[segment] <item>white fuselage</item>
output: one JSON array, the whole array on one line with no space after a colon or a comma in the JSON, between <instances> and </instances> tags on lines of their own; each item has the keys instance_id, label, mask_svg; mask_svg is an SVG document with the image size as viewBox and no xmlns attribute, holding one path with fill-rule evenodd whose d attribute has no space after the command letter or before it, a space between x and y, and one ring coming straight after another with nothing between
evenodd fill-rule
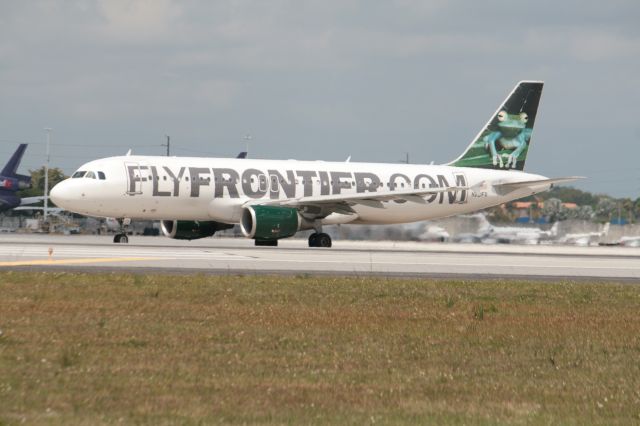
<instances>
[{"instance_id":1,"label":"white fuselage","mask_svg":"<svg viewBox=\"0 0 640 426\"><path fill-rule=\"evenodd\" d=\"M330 197L339 194L359 196L367 195L376 196L419 189L458 187L470 188L466 190L455 190L423 196L424 202L399 199L384 201L376 206L365 201L349 204L355 214L332 214L323 219L322 223L352 223L385 224L411 222L472 212L549 189L549 184L519 189L500 195L493 188L494 184L545 179L541 176L511 170L507 171L445 166L311 161L140 156L123 156L96 160L83 165L79 170L93 175L66 179L52 190L51 197L57 205L71 211L89 216L160 220L210 220L228 223L239 223L244 204L280 200Z\"/></svg>"}]
</instances>

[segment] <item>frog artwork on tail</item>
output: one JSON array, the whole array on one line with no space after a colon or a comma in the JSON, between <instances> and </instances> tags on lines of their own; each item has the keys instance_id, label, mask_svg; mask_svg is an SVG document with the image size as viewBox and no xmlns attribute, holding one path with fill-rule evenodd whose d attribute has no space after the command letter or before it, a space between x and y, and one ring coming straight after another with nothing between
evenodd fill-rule
<instances>
[{"instance_id":1,"label":"frog artwork on tail","mask_svg":"<svg viewBox=\"0 0 640 426\"><path fill-rule=\"evenodd\" d=\"M484 168L498 170L523 170L529 148L543 86L543 82L529 81L521 81L517 86L491 117L483 129L472 141L464 153L448 165L460 167Z\"/></svg>"},{"instance_id":2,"label":"frog artwork on tail","mask_svg":"<svg viewBox=\"0 0 640 426\"><path fill-rule=\"evenodd\" d=\"M531 129L527 129L526 126L528 119L528 115L524 112L517 114L509 114L504 110L497 113L497 129L485 135L482 139L485 144L485 149L489 150L492 160L492 165L501 168L516 168L518 157L526 148L531 135ZM505 151L512 151L508 153L499 153L498 150ZM503 157L506 157L506 162L503 161Z\"/></svg>"}]
</instances>

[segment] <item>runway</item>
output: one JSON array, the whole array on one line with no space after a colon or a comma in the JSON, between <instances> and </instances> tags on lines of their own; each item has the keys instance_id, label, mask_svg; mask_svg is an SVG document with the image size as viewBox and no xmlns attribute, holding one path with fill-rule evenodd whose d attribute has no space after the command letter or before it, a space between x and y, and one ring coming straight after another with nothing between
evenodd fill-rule
<instances>
[{"instance_id":1,"label":"runway","mask_svg":"<svg viewBox=\"0 0 640 426\"><path fill-rule=\"evenodd\" d=\"M640 248L449 244L406 242L369 242L335 241L332 249L308 248L305 240L282 240L279 247L253 247L253 241L244 239L210 238L188 242L159 237L131 236L129 245L113 244L111 236L65 236L5 234L0 236L0 270L63 270L179 273L256 274L261 273L371 275L460 278L607 279L640 282Z\"/></svg>"}]
</instances>

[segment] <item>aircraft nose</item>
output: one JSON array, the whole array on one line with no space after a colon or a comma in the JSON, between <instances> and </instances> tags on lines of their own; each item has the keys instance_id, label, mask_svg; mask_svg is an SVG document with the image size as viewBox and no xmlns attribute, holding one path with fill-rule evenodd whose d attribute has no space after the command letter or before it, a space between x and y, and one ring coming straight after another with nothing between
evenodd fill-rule
<instances>
[{"instance_id":1,"label":"aircraft nose","mask_svg":"<svg viewBox=\"0 0 640 426\"><path fill-rule=\"evenodd\" d=\"M56 205L63 208L68 209L68 204L72 198L72 191L69 184L68 180L66 180L61 182L56 185L50 190L49 197Z\"/></svg>"}]
</instances>

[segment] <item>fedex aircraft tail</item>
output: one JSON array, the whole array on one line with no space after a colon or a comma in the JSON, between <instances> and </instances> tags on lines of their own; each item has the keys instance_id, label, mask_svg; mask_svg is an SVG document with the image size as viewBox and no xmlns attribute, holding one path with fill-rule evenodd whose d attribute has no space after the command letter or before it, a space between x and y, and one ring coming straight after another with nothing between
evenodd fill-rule
<instances>
[{"instance_id":1,"label":"fedex aircraft tail","mask_svg":"<svg viewBox=\"0 0 640 426\"><path fill-rule=\"evenodd\" d=\"M523 81L518 83L513 90L461 156L447 165L459 167L468 167L506 170L510 169L523 170L531 138L543 86L543 82Z\"/></svg>"},{"instance_id":2,"label":"fedex aircraft tail","mask_svg":"<svg viewBox=\"0 0 640 426\"><path fill-rule=\"evenodd\" d=\"M27 144L20 144L19 146L0 173L1 176L15 178L19 176L16 173L21 161L27 146Z\"/></svg>"}]
</instances>

